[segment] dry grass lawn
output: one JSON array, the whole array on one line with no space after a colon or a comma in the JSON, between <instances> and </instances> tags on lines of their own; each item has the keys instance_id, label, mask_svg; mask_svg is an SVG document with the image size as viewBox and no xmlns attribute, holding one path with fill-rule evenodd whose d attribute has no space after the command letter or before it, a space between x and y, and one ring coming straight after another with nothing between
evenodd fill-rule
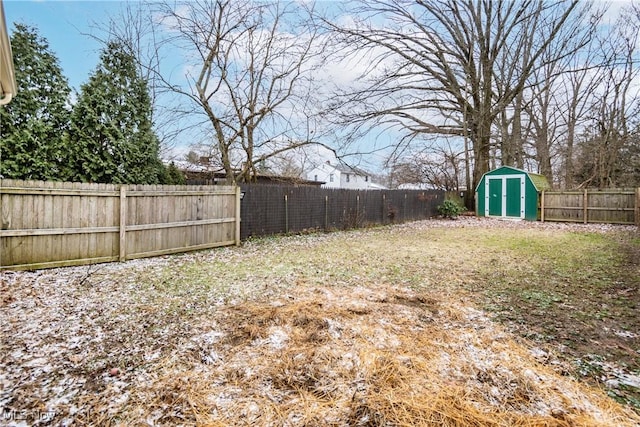
<instances>
[{"instance_id":1,"label":"dry grass lawn","mask_svg":"<svg viewBox=\"0 0 640 427\"><path fill-rule=\"evenodd\" d=\"M427 221L375 229L304 236L277 237L246 242L243 246L118 264L36 271L0 273L1 358L0 363L0 425L225 426L640 426L637 410L640 364L639 318L640 236L630 227L511 223L470 218L457 221Z\"/></svg>"}]
</instances>

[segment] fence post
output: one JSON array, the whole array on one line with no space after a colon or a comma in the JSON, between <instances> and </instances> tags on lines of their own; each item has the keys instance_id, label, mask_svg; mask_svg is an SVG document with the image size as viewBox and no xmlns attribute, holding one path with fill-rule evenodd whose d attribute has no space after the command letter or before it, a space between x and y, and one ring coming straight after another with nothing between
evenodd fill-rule
<instances>
[{"instance_id":1,"label":"fence post","mask_svg":"<svg viewBox=\"0 0 640 427\"><path fill-rule=\"evenodd\" d=\"M124 184L120 186L120 213L119 246L119 261L124 262L126 259L126 230L127 220L126 222L127 214L126 185Z\"/></svg>"},{"instance_id":2,"label":"fence post","mask_svg":"<svg viewBox=\"0 0 640 427\"><path fill-rule=\"evenodd\" d=\"M359 206L360 196L358 193L356 196L356 212L355 221L356 227L359 227Z\"/></svg>"},{"instance_id":3,"label":"fence post","mask_svg":"<svg viewBox=\"0 0 640 427\"><path fill-rule=\"evenodd\" d=\"M241 221L241 187L236 185L235 204L236 202L235 209L235 245L238 246L240 245L241 233L240 223Z\"/></svg>"},{"instance_id":4,"label":"fence post","mask_svg":"<svg viewBox=\"0 0 640 427\"><path fill-rule=\"evenodd\" d=\"M404 196L403 211L403 218L402 222L406 222L407 220L407 195L405 192Z\"/></svg>"},{"instance_id":5,"label":"fence post","mask_svg":"<svg viewBox=\"0 0 640 427\"><path fill-rule=\"evenodd\" d=\"M324 227L327 232L329 228L328 225L328 195L325 195L325 222L324 220L325 227Z\"/></svg>"},{"instance_id":6,"label":"fence post","mask_svg":"<svg viewBox=\"0 0 640 427\"><path fill-rule=\"evenodd\" d=\"M635 196L635 223L639 228L640 226L640 187L636 189Z\"/></svg>"},{"instance_id":7,"label":"fence post","mask_svg":"<svg viewBox=\"0 0 640 427\"><path fill-rule=\"evenodd\" d=\"M288 195L286 194L284 195L285 209L285 233L287 234L289 231L289 227L288 208Z\"/></svg>"},{"instance_id":8,"label":"fence post","mask_svg":"<svg viewBox=\"0 0 640 427\"><path fill-rule=\"evenodd\" d=\"M545 191L543 190L541 194L541 222L544 223L545 219Z\"/></svg>"},{"instance_id":9,"label":"fence post","mask_svg":"<svg viewBox=\"0 0 640 427\"><path fill-rule=\"evenodd\" d=\"M583 203L583 223L586 224L588 223L588 190L586 189L584 190Z\"/></svg>"},{"instance_id":10,"label":"fence post","mask_svg":"<svg viewBox=\"0 0 640 427\"><path fill-rule=\"evenodd\" d=\"M386 223L386 219L385 221L386 215L387 213L385 208L386 206L386 196L384 192L382 195L382 221L381 221L383 225Z\"/></svg>"}]
</instances>

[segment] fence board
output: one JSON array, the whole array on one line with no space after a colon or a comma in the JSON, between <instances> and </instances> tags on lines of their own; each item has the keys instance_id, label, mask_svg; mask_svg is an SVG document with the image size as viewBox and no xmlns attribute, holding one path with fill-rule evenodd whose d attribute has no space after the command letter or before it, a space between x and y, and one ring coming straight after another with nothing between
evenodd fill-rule
<instances>
[{"instance_id":1,"label":"fence board","mask_svg":"<svg viewBox=\"0 0 640 427\"><path fill-rule=\"evenodd\" d=\"M552 221L596 223L635 224L637 220L637 213L636 190L585 190L577 191L542 192L541 217L544 221Z\"/></svg>"},{"instance_id":2,"label":"fence board","mask_svg":"<svg viewBox=\"0 0 640 427\"><path fill-rule=\"evenodd\" d=\"M9 180L0 180L0 269L29 269L86 264L181 252L236 243L235 230L239 219L236 215L236 188L223 186L125 186L105 184L62 183Z\"/></svg>"}]
</instances>

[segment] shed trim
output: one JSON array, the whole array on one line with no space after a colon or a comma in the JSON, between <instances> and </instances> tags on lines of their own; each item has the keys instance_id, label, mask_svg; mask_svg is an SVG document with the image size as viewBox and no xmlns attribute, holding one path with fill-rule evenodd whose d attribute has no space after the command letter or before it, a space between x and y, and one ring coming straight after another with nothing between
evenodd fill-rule
<instances>
[{"instance_id":1,"label":"shed trim","mask_svg":"<svg viewBox=\"0 0 640 427\"><path fill-rule=\"evenodd\" d=\"M494 215L490 215L490 180L496 181L499 180L502 182L501 189L502 192L501 197L501 215L498 217L507 217L507 179L518 179L520 182L520 213L519 218L524 219L525 217L525 206L526 180L524 174L507 174L509 175L489 176L485 176L485 217L495 217ZM513 218L515 217L511 216L509 217Z\"/></svg>"}]
</instances>

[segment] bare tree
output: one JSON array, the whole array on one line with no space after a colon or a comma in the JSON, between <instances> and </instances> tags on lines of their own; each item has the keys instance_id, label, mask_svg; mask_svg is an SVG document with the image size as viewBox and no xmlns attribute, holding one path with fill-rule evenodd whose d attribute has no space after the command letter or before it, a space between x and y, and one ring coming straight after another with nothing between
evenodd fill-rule
<instances>
[{"instance_id":1,"label":"bare tree","mask_svg":"<svg viewBox=\"0 0 640 427\"><path fill-rule=\"evenodd\" d=\"M575 24L573 18L578 2L530 0L515 1L465 0L420 0L416 2L378 0L357 3L352 9L356 20L351 26L326 23L341 35L345 44L355 51L368 50L372 65L367 71L368 85L345 96L349 110L343 113L346 119L357 125L397 127L404 130L407 143L420 134L469 135L473 152L473 187L489 169L493 128L499 115L523 93L543 54L549 52L549 46L559 36L571 37L571 31L560 31ZM555 55L562 56L568 52L558 51Z\"/></svg>"},{"instance_id":2,"label":"bare tree","mask_svg":"<svg viewBox=\"0 0 640 427\"><path fill-rule=\"evenodd\" d=\"M589 72L592 76L599 66L592 53L597 29L600 24L604 9L593 8L591 4L587 3L580 7L573 19L574 25L563 28L558 36L540 57L540 64L533 69L527 86L520 96L516 97L513 108L512 144L515 149L517 164L519 168L528 163L530 168L546 176L550 183L563 181L566 175L555 179L561 164L567 165L565 153L571 150L574 136L578 121L583 119L586 101L594 89L586 77ZM505 161L505 141L502 141L503 164L510 164ZM566 55L558 55L557 52L566 52Z\"/></svg>"},{"instance_id":3,"label":"bare tree","mask_svg":"<svg viewBox=\"0 0 640 427\"><path fill-rule=\"evenodd\" d=\"M561 177L560 182L566 188L573 188L575 183L574 149L578 135L587 121L591 97L595 93L601 77L600 72L600 62L596 49L598 39L594 37L579 54L572 57L567 65L568 71L554 88L555 93L560 93L564 100L556 104L566 132L562 149Z\"/></svg>"},{"instance_id":4,"label":"bare tree","mask_svg":"<svg viewBox=\"0 0 640 427\"><path fill-rule=\"evenodd\" d=\"M626 10L611 31L601 42L603 62L598 75L598 84L591 96L590 117L590 125L585 131L580 146L580 170L578 171L581 187L591 186L604 187L617 186L621 159L620 155L632 140L630 136L630 118L636 116L639 107L637 90L634 85L640 71L637 67L637 41L640 34L640 21L631 10Z\"/></svg>"},{"instance_id":5,"label":"bare tree","mask_svg":"<svg viewBox=\"0 0 640 427\"><path fill-rule=\"evenodd\" d=\"M249 181L257 174L257 165L272 157L294 148L314 143L313 129L304 129L309 116L309 106L314 94L312 72L322 64L325 53L320 45L321 39L317 29L309 19L302 19L304 12L297 3L217 1L198 1L164 5L160 8L163 23L172 36L164 41L186 53L186 85L180 85L163 76L166 86L187 98L195 107L190 113L201 115L210 126L213 144L220 157L220 165L226 174L228 182Z\"/></svg>"},{"instance_id":6,"label":"bare tree","mask_svg":"<svg viewBox=\"0 0 640 427\"><path fill-rule=\"evenodd\" d=\"M419 151L408 154L396 159L390 159L391 179L394 187L404 184L412 184L425 185L431 188L458 192L464 182L464 151L448 141Z\"/></svg>"},{"instance_id":7,"label":"bare tree","mask_svg":"<svg viewBox=\"0 0 640 427\"><path fill-rule=\"evenodd\" d=\"M106 31L110 39L118 39L134 51L145 74L161 100L158 106L158 118L162 119L160 111L168 113L164 116L171 121L172 140L195 140L200 147L197 151L212 153L211 163L225 172L229 182L250 181L257 172L256 166L293 148L318 143L323 135L318 120L319 92L315 84L314 73L323 64L328 51L323 44L327 40L319 32L312 19L313 7L296 3L220 0L198 0L174 2L148 1L135 6L127 5L119 16L111 20ZM209 149L202 149L203 140L208 140Z\"/></svg>"}]
</instances>

